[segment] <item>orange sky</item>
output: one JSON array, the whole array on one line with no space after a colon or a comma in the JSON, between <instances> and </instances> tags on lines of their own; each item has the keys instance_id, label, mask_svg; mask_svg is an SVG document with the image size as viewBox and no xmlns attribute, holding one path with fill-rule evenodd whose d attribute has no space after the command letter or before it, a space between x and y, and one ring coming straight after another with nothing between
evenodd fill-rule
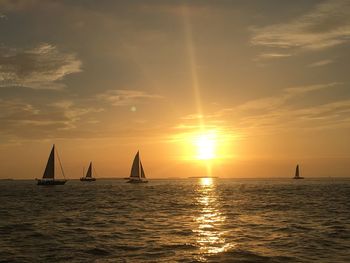
<instances>
[{"instance_id":1,"label":"orange sky","mask_svg":"<svg viewBox=\"0 0 350 263\"><path fill-rule=\"evenodd\" d=\"M103 1L43 1L0 1L0 117L0 178L41 178L52 144L56 144L68 178L79 178L91 159L100 177L128 177L134 154L139 150L148 178L184 177L206 175L225 177L292 177L297 163L301 164L301 172L304 177L325 176L350 176L350 141L348 137L350 125L349 59L350 5L348 1L337 0L323 1L256 1L197 1L186 5L172 1Z\"/></svg>"}]
</instances>

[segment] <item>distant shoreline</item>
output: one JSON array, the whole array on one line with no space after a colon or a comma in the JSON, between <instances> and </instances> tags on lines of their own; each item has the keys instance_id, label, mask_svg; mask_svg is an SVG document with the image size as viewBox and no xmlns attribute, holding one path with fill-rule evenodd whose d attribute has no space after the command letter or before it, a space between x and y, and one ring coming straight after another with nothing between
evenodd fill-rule
<instances>
[{"instance_id":1,"label":"distant shoreline","mask_svg":"<svg viewBox=\"0 0 350 263\"><path fill-rule=\"evenodd\" d=\"M220 178L216 176L190 176L192 177L187 177L187 178L191 179L198 178L196 179L201 178Z\"/></svg>"}]
</instances>

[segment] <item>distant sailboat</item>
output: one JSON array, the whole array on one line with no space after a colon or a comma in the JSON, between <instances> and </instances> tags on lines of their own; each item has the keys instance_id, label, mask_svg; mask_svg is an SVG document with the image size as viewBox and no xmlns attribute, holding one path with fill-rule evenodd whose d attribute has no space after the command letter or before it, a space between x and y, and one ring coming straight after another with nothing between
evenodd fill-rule
<instances>
[{"instance_id":1,"label":"distant sailboat","mask_svg":"<svg viewBox=\"0 0 350 263\"><path fill-rule=\"evenodd\" d=\"M37 181L37 185L63 185L65 184L67 180L65 179L55 179L55 145L53 145L51 152L48 159L47 163L42 179L36 179ZM63 176L64 178L64 172L58 154L57 155Z\"/></svg>"},{"instance_id":2,"label":"distant sailboat","mask_svg":"<svg viewBox=\"0 0 350 263\"><path fill-rule=\"evenodd\" d=\"M304 177L301 177L299 174L299 165L297 165L296 168L295 175L293 179L304 179Z\"/></svg>"},{"instance_id":3,"label":"distant sailboat","mask_svg":"<svg viewBox=\"0 0 350 263\"><path fill-rule=\"evenodd\" d=\"M148 182L145 176L144 170L139 155L139 150L135 156L132 166L130 176L128 181L126 182L131 183L146 183Z\"/></svg>"},{"instance_id":4,"label":"distant sailboat","mask_svg":"<svg viewBox=\"0 0 350 263\"><path fill-rule=\"evenodd\" d=\"M90 162L90 164L86 174L85 177L81 177L80 180L81 181L88 181L86 182L96 181L96 178L92 177L92 162Z\"/></svg>"}]
</instances>

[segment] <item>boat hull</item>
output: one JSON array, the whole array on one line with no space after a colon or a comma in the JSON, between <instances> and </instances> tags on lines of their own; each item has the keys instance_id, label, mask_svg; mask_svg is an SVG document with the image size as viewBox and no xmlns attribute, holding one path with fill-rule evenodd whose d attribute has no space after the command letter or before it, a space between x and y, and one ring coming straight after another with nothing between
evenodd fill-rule
<instances>
[{"instance_id":1,"label":"boat hull","mask_svg":"<svg viewBox=\"0 0 350 263\"><path fill-rule=\"evenodd\" d=\"M68 181L66 180L47 180L37 179L37 185L63 185Z\"/></svg>"},{"instance_id":2,"label":"boat hull","mask_svg":"<svg viewBox=\"0 0 350 263\"><path fill-rule=\"evenodd\" d=\"M126 182L128 183L137 184L144 183L148 183L148 180L136 179L130 179Z\"/></svg>"},{"instance_id":3,"label":"boat hull","mask_svg":"<svg viewBox=\"0 0 350 263\"><path fill-rule=\"evenodd\" d=\"M81 180L79 181L89 182L96 181L96 178L93 178L83 177L79 179Z\"/></svg>"}]
</instances>

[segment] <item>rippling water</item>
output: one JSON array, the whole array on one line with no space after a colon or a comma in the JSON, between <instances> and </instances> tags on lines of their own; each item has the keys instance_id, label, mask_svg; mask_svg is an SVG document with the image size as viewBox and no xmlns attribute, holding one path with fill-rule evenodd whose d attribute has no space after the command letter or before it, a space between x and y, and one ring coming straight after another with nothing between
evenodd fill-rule
<instances>
[{"instance_id":1,"label":"rippling water","mask_svg":"<svg viewBox=\"0 0 350 263\"><path fill-rule=\"evenodd\" d=\"M213 179L185 179L183 180L153 180L146 184L137 185L127 184L122 180L102 180L91 183L70 180L65 186L37 186L34 181L0 181L0 262L177 262L350 262L350 179L265 180Z\"/></svg>"}]
</instances>

